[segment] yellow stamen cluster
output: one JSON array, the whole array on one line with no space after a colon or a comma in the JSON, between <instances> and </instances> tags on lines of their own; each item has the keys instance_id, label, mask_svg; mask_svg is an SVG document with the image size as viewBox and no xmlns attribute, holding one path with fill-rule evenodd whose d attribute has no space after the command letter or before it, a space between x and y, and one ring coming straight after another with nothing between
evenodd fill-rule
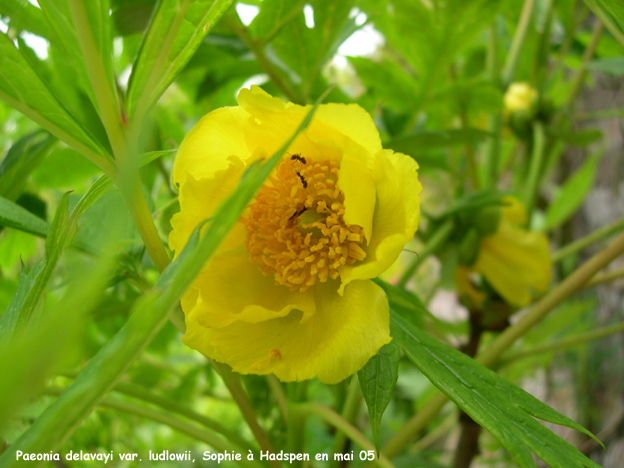
<instances>
[{"instance_id":1,"label":"yellow stamen cluster","mask_svg":"<svg viewBox=\"0 0 624 468\"><path fill-rule=\"evenodd\" d=\"M337 279L341 266L348 265L364 259L366 255L360 246L365 239L361 226L346 224L344 220L344 196L337 184L339 165L332 161L310 162L297 155L281 163L250 205L248 216L242 220L248 230L246 247L252 261L260 264L260 269L267 275L273 274L277 284L288 286L292 290L304 291L317 281L326 282L328 278Z\"/></svg>"}]
</instances>

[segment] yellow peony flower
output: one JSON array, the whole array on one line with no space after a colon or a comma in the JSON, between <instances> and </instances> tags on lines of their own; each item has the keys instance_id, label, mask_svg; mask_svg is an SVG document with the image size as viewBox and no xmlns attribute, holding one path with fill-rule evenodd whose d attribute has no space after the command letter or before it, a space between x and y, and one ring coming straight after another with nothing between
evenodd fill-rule
<instances>
[{"instance_id":1,"label":"yellow peony flower","mask_svg":"<svg viewBox=\"0 0 624 468\"><path fill-rule=\"evenodd\" d=\"M389 307L384 291L371 280L390 267L418 227L420 183L417 178L417 164L408 156L383 149L373 120L359 105L320 104L309 127L297 137L278 167L253 200L217 252L181 300L187 327L183 342L240 373L274 374L283 381L300 381L318 376L325 383L336 383L359 370L391 338L389 334ZM173 167L173 179L180 192L180 212L173 217L169 242L176 255L182 250L195 226L204 221L236 186L246 168L255 161L271 156L296 129L310 108L280 101L257 87L240 91L237 107L222 108L209 113L184 137Z\"/></svg>"},{"instance_id":2,"label":"yellow peony flower","mask_svg":"<svg viewBox=\"0 0 624 468\"><path fill-rule=\"evenodd\" d=\"M510 113L521 111L525 111L528 112L533 110L537 101L538 95L537 91L526 82L518 82L516 83L512 83L508 88L504 96L504 102L505 110Z\"/></svg>"},{"instance_id":3,"label":"yellow peony flower","mask_svg":"<svg viewBox=\"0 0 624 468\"><path fill-rule=\"evenodd\" d=\"M508 204L501 208L501 220L495 233L480 240L479 251L476 261L471 267L461 266L456 269L455 276L456 285L459 293L467 297L476 305L481 304L486 296L472 285L469 276L471 272L479 272L501 297L510 304L522 308L531 302L531 288L543 292L550 283L552 263L549 250L548 239L543 233L528 231L521 227L527 223L527 214L523 205L515 198L507 197L503 200Z\"/></svg>"}]
</instances>

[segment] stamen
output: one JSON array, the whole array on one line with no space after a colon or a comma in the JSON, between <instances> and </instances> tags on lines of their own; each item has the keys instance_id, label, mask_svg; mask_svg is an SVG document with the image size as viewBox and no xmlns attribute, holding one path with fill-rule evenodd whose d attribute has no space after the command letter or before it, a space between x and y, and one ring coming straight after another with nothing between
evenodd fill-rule
<instances>
[{"instance_id":1,"label":"stamen","mask_svg":"<svg viewBox=\"0 0 624 468\"><path fill-rule=\"evenodd\" d=\"M273 275L277 284L286 286L293 290L304 291L318 281L325 282L330 278L335 279L339 276L338 268L363 260L367 254L360 246L365 240L361 226L346 224L344 220L344 195L337 186L339 167L334 161L309 162L299 154L294 154L289 161L282 162L266 184L262 187L249 208L249 215L241 221L245 224L247 231L246 247L252 261L259 264L260 270L267 275Z\"/></svg>"}]
</instances>

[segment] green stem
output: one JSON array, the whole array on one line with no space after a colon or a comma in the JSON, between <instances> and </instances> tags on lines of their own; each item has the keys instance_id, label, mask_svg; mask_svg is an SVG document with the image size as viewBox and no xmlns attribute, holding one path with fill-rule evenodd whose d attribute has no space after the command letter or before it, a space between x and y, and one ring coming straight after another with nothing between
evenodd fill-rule
<instances>
[{"instance_id":1,"label":"green stem","mask_svg":"<svg viewBox=\"0 0 624 468\"><path fill-rule=\"evenodd\" d=\"M601 21L597 20L594 25L590 41L583 54L582 59L582 63L573 79L571 89L567 99L567 103L563 110L565 114L569 113L575 101L583 86L588 69L588 64L593 57L597 46L601 37L603 29L603 24Z\"/></svg>"},{"instance_id":2,"label":"green stem","mask_svg":"<svg viewBox=\"0 0 624 468\"><path fill-rule=\"evenodd\" d=\"M303 453L305 444L305 429L306 415L300 412L293 411L289 411L290 416L289 421L287 446L291 453ZM307 397L308 381L293 382L290 388L291 402L296 403L302 403L307 401ZM301 461L295 461L294 464L295 468L303 466Z\"/></svg>"},{"instance_id":3,"label":"green stem","mask_svg":"<svg viewBox=\"0 0 624 468\"><path fill-rule=\"evenodd\" d=\"M579 239L559 249L552 253L551 258L553 263L557 262L569 255L584 249L592 244L624 229L624 218L622 218L602 227Z\"/></svg>"},{"instance_id":4,"label":"green stem","mask_svg":"<svg viewBox=\"0 0 624 468\"><path fill-rule=\"evenodd\" d=\"M257 420L255 413L247 395L241 384L238 374L233 373L227 365L216 362L209 358L207 358L212 367L219 373L242 414L262 450L274 453L273 448L266 434L260 426ZM280 462L274 460L268 462L275 468L281 468Z\"/></svg>"},{"instance_id":5,"label":"green stem","mask_svg":"<svg viewBox=\"0 0 624 468\"><path fill-rule=\"evenodd\" d=\"M574 336L559 340L555 342L537 346L527 350L508 354L500 361L500 365L503 366L515 361L528 357L553 352L557 352L565 350L587 342L599 339L618 333L624 332L624 321L616 324Z\"/></svg>"},{"instance_id":6,"label":"green stem","mask_svg":"<svg viewBox=\"0 0 624 468\"><path fill-rule=\"evenodd\" d=\"M158 232L143 193L138 172L131 174L128 189L124 185L124 181L118 181L118 185L129 209L130 214L145 245L148 253L157 269L161 272L168 266L171 261Z\"/></svg>"},{"instance_id":7,"label":"green stem","mask_svg":"<svg viewBox=\"0 0 624 468\"><path fill-rule=\"evenodd\" d=\"M418 267L428 256L437 252L444 244L455 228L453 219L449 218L436 230L419 254L409 266L398 281L397 285L404 288L415 272Z\"/></svg>"},{"instance_id":8,"label":"green stem","mask_svg":"<svg viewBox=\"0 0 624 468\"><path fill-rule=\"evenodd\" d=\"M230 28L247 46L255 56L258 63L278 89L291 101L297 104L303 105L307 104L305 98L298 93L281 75L268 58L265 52L264 47L260 42L251 37L247 28L241 23L237 16L235 19L228 15L224 15L223 19Z\"/></svg>"},{"instance_id":9,"label":"green stem","mask_svg":"<svg viewBox=\"0 0 624 468\"><path fill-rule=\"evenodd\" d=\"M267 381L276 400L279 409L285 426L288 426L289 424L288 401L281 382L273 374L267 375Z\"/></svg>"},{"instance_id":10,"label":"green stem","mask_svg":"<svg viewBox=\"0 0 624 468\"><path fill-rule=\"evenodd\" d=\"M528 180L525 192L525 206L530 219L538 193L544 158L545 142L545 133L543 124L539 121L534 121L533 126L533 133L532 150Z\"/></svg>"},{"instance_id":11,"label":"green stem","mask_svg":"<svg viewBox=\"0 0 624 468\"><path fill-rule=\"evenodd\" d=\"M139 385L125 382L118 382L112 390L138 399L144 402L154 404L169 413L176 414L192 420L211 430L220 434L244 450L249 450L254 448L246 441L236 433L228 429L218 422L213 420L194 411L190 408L184 405L160 396L153 393ZM75 379L79 373L71 371L66 371L58 374L65 377Z\"/></svg>"},{"instance_id":12,"label":"green stem","mask_svg":"<svg viewBox=\"0 0 624 468\"><path fill-rule=\"evenodd\" d=\"M624 277L624 268L618 269L601 274L596 275L587 283L585 287L587 288L591 287Z\"/></svg>"},{"instance_id":13,"label":"green stem","mask_svg":"<svg viewBox=\"0 0 624 468\"><path fill-rule=\"evenodd\" d=\"M335 412L319 403L305 403L301 404L295 404L290 408L294 411L307 415L315 415L319 417L327 423L333 426L339 431L343 432L346 436L366 451L375 451L374 446L364 435ZM389 460L387 456L381 455L372 460L372 463L381 468L395 468Z\"/></svg>"},{"instance_id":14,"label":"green stem","mask_svg":"<svg viewBox=\"0 0 624 468\"><path fill-rule=\"evenodd\" d=\"M102 58L94 39L89 18L83 0L68 0L68 4L87 70L95 96L97 108L115 155L117 157L125 152L125 140L121 124L121 114L115 86L108 82L106 70ZM103 22L109 18L102 18Z\"/></svg>"},{"instance_id":15,"label":"green stem","mask_svg":"<svg viewBox=\"0 0 624 468\"><path fill-rule=\"evenodd\" d=\"M491 188L495 186L497 181L498 167L498 163L500 151L502 124L503 117L501 111L490 116L488 124L488 129L492 135L488 140L486 145L484 157L483 184L483 188ZM488 76L493 84L498 87L501 83L498 59L498 40L495 22L490 28L489 39L487 49L487 60L486 64Z\"/></svg>"},{"instance_id":16,"label":"green stem","mask_svg":"<svg viewBox=\"0 0 624 468\"><path fill-rule=\"evenodd\" d=\"M174 417L168 413L158 411L148 407L108 397L104 397L98 402L98 406L105 407L132 414L166 425L191 437L206 443L217 451L238 452L237 447L207 431ZM263 467L259 462L247 460L246 454L243 455L238 463L243 466L254 467ZM45 388L44 393L50 395L61 395L65 389L57 388Z\"/></svg>"},{"instance_id":17,"label":"green stem","mask_svg":"<svg viewBox=\"0 0 624 468\"><path fill-rule=\"evenodd\" d=\"M514 36L502 73L502 81L505 88L513 81L521 50L525 40L535 1L536 0L525 0Z\"/></svg>"},{"instance_id":18,"label":"green stem","mask_svg":"<svg viewBox=\"0 0 624 468\"><path fill-rule=\"evenodd\" d=\"M624 234L622 234L605 248L592 257L531 308L527 314L497 337L485 350L476 357L476 361L487 367L492 366L496 361L516 340L522 336L541 320L552 310L584 285L591 277L624 252ZM429 424L449 399L443 393L437 393L432 399L393 436L383 448L383 452L389 459L401 452L402 448Z\"/></svg>"},{"instance_id":19,"label":"green stem","mask_svg":"<svg viewBox=\"0 0 624 468\"><path fill-rule=\"evenodd\" d=\"M342 419L348 423L353 424L360 410L363 396L357 376L353 376L348 391L347 396L342 409L341 414ZM331 452L332 454L343 453L347 437L344 432L338 431L335 436ZM329 463L329 468L339 468L341 461L334 458Z\"/></svg>"}]
</instances>

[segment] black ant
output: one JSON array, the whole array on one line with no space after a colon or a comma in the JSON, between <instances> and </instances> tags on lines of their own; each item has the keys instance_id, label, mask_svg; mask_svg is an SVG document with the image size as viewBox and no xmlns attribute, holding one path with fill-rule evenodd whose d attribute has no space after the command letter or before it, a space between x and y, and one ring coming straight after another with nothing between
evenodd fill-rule
<instances>
[{"instance_id":1,"label":"black ant","mask_svg":"<svg viewBox=\"0 0 624 468\"><path fill-rule=\"evenodd\" d=\"M302 163L302 164L306 164L306 159L300 155L300 153L291 156L291 160L294 161L296 160ZM307 189L307 182L304 177L300 174L300 172L295 170L295 172L301 181L302 185L303 185L304 189Z\"/></svg>"},{"instance_id":2,"label":"black ant","mask_svg":"<svg viewBox=\"0 0 624 468\"><path fill-rule=\"evenodd\" d=\"M307 207L306 209L305 207L300 210L295 212L289 219L289 221L296 217L300 216L302 214L306 211L307 211Z\"/></svg>"}]
</instances>

